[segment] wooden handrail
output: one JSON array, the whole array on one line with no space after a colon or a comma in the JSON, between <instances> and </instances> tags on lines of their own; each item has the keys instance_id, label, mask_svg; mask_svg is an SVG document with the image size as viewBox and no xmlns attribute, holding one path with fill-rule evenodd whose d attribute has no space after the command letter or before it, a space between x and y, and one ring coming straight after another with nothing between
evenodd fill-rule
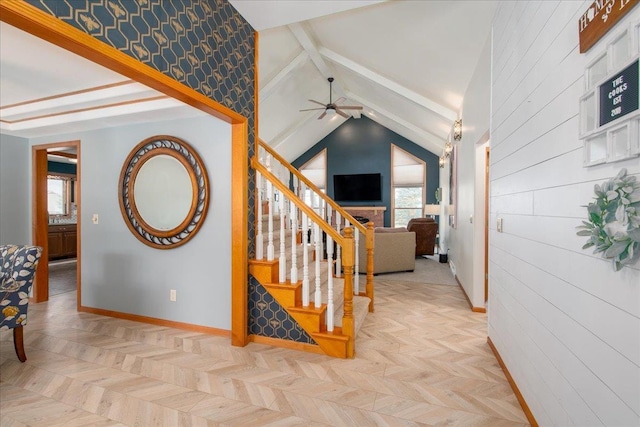
<instances>
[{"instance_id":1,"label":"wooden handrail","mask_svg":"<svg viewBox=\"0 0 640 427\"><path fill-rule=\"evenodd\" d=\"M370 312L374 311L373 257L374 249L374 229L372 221L365 225L355 220L355 218L336 203L319 189L298 170L282 157L262 139L258 138L258 144L264 148L270 155L318 195L337 212L350 222L353 227L361 232L365 239L365 248L367 255L365 294L369 297L371 301L369 307ZM286 193L290 199L292 194L297 201L299 199L287 186L269 172L267 168L260 163L258 157L258 149L251 162L254 169L259 170L255 165L260 165L260 171L268 173L272 177L276 179L278 187L283 191L286 189ZM319 224L323 230L328 231L325 226L326 222L319 217L316 213L303 202L300 204L296 201L295 204L302 209ZM329 225L331 237L342 242L342 235L339 240L333 236L340 235ZM342 248L346 246L341 243ZM311 211L314 215L309 215Z\"/></svg>"},{"instance_id":2,"label":"wooden handrail","mask_svg":"<svg viewBox=\"0 0 640 427\"><path fill-rule=\"evenodd\" d=\"M276 187L303 212L324 231L336 241L339 245L344 247L345 242L344 237L340 234L332 227L310 207L305 203L292 191L274 175L254 157L252 160L252 166L256 171L260 172L262 176L266 178Z\"/></svg>"},{"instance_id":3,"label":"wooden handrail","mask_svg":"<svg viewBox=\"0 0 640 427\"><path fill-rule=\"evenodd\" d=\"M352 226L358 229L363 235L366 231L366 226L360 223L350 214L324 193L307 178L297 169L290 164L287 160L282 157L266 143L262 140L258 138L259 144L262 147L274 158L284 166L308 187L317 194L328 204L344 218L348 219Z\"/></svg>"}]
</instances>

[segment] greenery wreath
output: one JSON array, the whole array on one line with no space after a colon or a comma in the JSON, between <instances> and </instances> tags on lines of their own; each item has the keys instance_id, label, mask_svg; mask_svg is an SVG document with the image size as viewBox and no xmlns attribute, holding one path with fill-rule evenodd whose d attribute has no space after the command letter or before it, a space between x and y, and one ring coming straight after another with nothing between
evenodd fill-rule
<instances>
[{"instance_id":1,"label":"greenery wreath","mask_svg":"<svg viewBox=\"0 0 640 427\"><path fill-rule=\"evenodd\" d=\"M640 185L635 176L627 176L627 169L622 169L615 178L605 181L601 186L596 184L594 188L595 196L595 201L586 206L588 212L589 220L583 221L583 225L577 227L579 236L588 236L590 240L581 248L584 249L595 246L594 253L602 253L603 258L612 259L614 270L618 271L625 265L631 264L640 254Z\"/></svg>"}]
</instances>

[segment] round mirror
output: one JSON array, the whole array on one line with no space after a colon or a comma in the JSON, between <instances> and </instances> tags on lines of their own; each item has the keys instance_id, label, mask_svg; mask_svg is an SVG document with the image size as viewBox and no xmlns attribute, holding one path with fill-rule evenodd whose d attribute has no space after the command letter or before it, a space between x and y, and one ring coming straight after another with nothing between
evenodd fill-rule
<instances>
[{"instance_id":1,"label":"round mirror","mask_svg":"<svg viewBox=\"0 0 640 427\"><path fill-rule=\"evenodd\" d=\"M190 146L178 138L167 136L155 136L144 141L134 148L124 165L120 179L120 206L128 226L137 238L146 244L157 248L166 249L184 244L195 234L204 219L208 204L208 182L206 172L200 159Z\"/></svg>"},{"instance_id":2,"label":"round mirror","mask_svg":"<svg viewBox=\"0 0 640 427\"><path fill-rule=\"evenodd\" d=\"M175 158L169 155L160 154L150 158L138 169L137 174L133 182L133 191L135 206L143 221L154 229L164 231L171 230L179 226L189 216L194 196L190 176L185 166Z\"/></svg>"}]
</instances>

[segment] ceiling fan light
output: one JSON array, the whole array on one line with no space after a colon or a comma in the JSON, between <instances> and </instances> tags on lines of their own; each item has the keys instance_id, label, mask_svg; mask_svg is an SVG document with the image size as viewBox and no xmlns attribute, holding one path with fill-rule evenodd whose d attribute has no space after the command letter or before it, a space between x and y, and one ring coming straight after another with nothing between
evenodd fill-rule
<instances>
[{"instance_id":1,"label":"ceiling fan light","mask_svg":"<svg viewBox=\"0 0 640 427\"><path fill-rule=\"evenodd\" d=\"M333 108L327 108L326 111L327 115L332 116L336 115L337 114L335 109Z\"/></svg>"}]
</instances>

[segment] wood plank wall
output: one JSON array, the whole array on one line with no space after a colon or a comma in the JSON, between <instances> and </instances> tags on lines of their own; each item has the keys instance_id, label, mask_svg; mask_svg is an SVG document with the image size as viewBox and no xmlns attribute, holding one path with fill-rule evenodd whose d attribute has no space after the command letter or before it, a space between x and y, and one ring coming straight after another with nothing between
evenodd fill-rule
<instances>
[{"instance_id":1,"label":"wood plank wall","mask_svg":"<svg viewBox=\"0 0 640 427\"><path fill-rule=\"evenodd\" d=\"M640 7L636 7L597 45L585 55L578 54L578 19L592 1L500 1L494 20L492 78L489 335L540 425L640 425L640 262L615 274L610 262L581 248L587 239L576 236L575 228L586 215L585 205L592 201L594 185L612 177L623 167L640 178L640 158L587 168L583 167L583 146L578 137L578 101L584 90L584 68L619 29L640 24ZM496 232L496 219L503 218L503 233ZM640 41L635 40L632 47L639 50Z\"/></svg>"}]
</instances>

